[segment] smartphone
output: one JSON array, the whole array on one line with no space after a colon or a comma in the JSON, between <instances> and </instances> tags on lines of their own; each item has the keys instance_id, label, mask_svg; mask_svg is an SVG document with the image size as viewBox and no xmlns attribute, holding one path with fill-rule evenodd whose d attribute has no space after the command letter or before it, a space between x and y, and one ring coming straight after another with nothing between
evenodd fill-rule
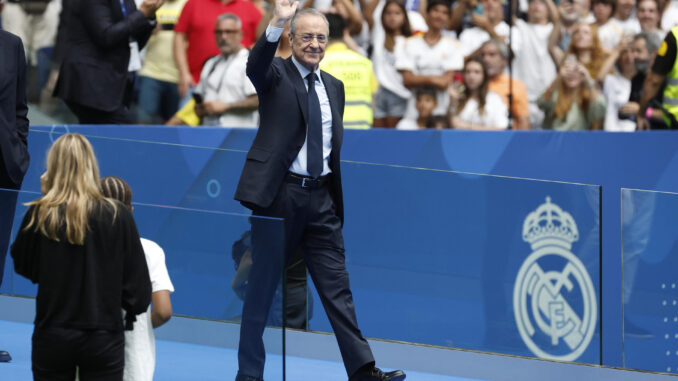
<instances>
[{"instance_id":1,"label":"smartphone","mask_svg":"<svg viewBox=\"0 0 678 381\"><path fill-rule=\"evenodd\" d=\"M192 96L193 98L196 103L199 104L203 103L203 99L204 101L202 94L194 92L193 91Z\"/></svg>"}]
</instances>

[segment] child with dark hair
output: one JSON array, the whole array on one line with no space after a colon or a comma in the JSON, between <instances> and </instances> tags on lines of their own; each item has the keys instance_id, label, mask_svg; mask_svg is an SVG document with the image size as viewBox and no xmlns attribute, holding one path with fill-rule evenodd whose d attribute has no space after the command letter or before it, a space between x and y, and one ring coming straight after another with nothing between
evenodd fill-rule
<instances>
[{"instance_id":1,"label":"child with dark hair","mask_svg":"<svg viewBox=\"0 0 678 381\"><path fill-rule=\"evenodd\" d=\"M399 121L396 127L397 129L408 130L413 130L427 128L426 124L429 117L431 117L438 104L435 89L428 87L424 87L416 90L416 101L415 106L417 113L416 119L405 118Z\"/></svg>"},{"instance_id":2,"label":"child with dark hair","mask_svg":"<svg viewBox=\"0 0 678 381\"><path fill-rule=\"evenodd\" d=\"M134 325L134 329L130 331L125 331L125 363L123 381L152 381L155 367L155 342L153 330L167 322L171 318L172 310L170 294L174 289L165 264L165 255L163 249L154 242L140 237L147 264L152 288L152 310L150 306L146 312L139 315ZM132 191L130 187L123 179L113 176L101 178L101 186L103 195L121 202L132 211Z\"/></svg>"},{"instance_id":3,"label":"child with dark hair","mask_svg":"<svg viewBox=\"0 0 678 381\"><path fill-rule=\"evenodd\" d=\"M449 129L451 128L450 122L448 117L443 115L433 115L427 118L426 124L426 128L434 129L438 130Z\"/></svg>"}]
</instances>

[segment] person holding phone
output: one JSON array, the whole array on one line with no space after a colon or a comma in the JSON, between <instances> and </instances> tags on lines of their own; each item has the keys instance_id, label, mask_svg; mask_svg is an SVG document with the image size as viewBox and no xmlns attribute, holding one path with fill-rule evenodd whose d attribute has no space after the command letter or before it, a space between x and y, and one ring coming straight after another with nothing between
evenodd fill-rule
<instances>
[{"instance_id":1,"label":"person holding phone","mask_svg":"<svg viewBox=\"0 0 678 381\"><path fill-rule=\"evenodd\" d=\"M245 74L245 67L250 52L241 46L242 34L242 23L239 17L232 13L224 13L217 18L214 31L216 42L220 50L220 54L207 60L203 68L200 81L192 93L192 99L169 120L168 125L195 125L234 127L246 127L253 128L257 126L257 113L258 101L255 89Z\"/></svg>"}]
</instances>

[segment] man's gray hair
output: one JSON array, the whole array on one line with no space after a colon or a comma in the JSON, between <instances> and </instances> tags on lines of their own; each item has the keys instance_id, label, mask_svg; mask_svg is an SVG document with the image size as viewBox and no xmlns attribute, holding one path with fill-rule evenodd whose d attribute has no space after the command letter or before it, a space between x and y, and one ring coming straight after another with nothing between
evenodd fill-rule
<instances>
[{"instance_id":1,"label":"man's gray hair","mask_svg":"<svg viewBox=\"0 0 678 381\"><path fill-rule=\"evenodd\" d=\"M509 50L507 46L504 42L497 39L491 39L481 44L481 48L488 44L492 44L493 45L497 48L499 53L503 59L509 59Z\"/></svg>"},{"instance_id":2,"label":"man's gray hair","mask_svg":"<svg viewBox=\"0 0 678 381\"><path fill-rule=\"evenodd\" d=\"M302 16L307 15L312 16L316 16L322 18L326 25L328 30L327 34L329 34L329 23L327 19L324 14L317 10L313 8L305 8L297 11L291 20L290 25L290 31L291 35L295 35L296 27L297 20Z\"/></svg>"},{"instance_id":3,"label":"man's gray hair","mask_svg":"<svg viewBox=\"0 0 678 381\"><path fill-rule=\"evenodd\" d=\"M223 13L217 17L216 24L214 25L218 25L220 22L228 20L232 20L232 21L236 22L237 26L238 29L242 29L242 22L240 18L236 15L232 13Z\"/></svg>"},{"instance_id":4,"label":"man's gray hair","mask_svg":"<svg viewBox=\"0 0 678 381\"><path fill-rule=\"evenodd\" d=\"M658 50L662 41L658 35L654 32L650 31L644 31L639 33L634 36L634 41L640 39L644 39L646 43L646 47L649 53L652 54Z\"/></svg>"}]
</instances>

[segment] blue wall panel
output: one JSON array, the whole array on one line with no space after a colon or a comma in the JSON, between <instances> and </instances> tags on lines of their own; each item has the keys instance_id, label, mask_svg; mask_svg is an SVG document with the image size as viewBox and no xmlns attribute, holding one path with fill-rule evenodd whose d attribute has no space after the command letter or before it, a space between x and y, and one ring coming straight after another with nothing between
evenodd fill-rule
<instances>
[{"instance_id":1,"label":"blue wall panel","mask_svg":"<svg viewBox=\"0 0 678 381\"><path fill-rule=\"evenodd\" d=\"M599 132L586 132L508 131L504 132L367 130L363 131L346 131L342 153L345 168L355 162L365 162L457 171L589 184L602 185L602 330L603 364L611 366L622 366L622 333L620 201L620 187L678 192L678 138L675 133L657 131L629 134L614 134ZM242 152L248 149L256 131L250 130L203 128L199 129L155 127L58 126L35 128L58 133L68 130L96 136L105 136L227 149L220 154L232 154L228 167L223 167L224 160L195 153L197 149L177 148L184 152L181 160L162 170L176 172L176 181L159 193L152 180L165 179L164 175L138 175L129 179L136 191L136 201L191 206L217 205L220 210L242 212L243 208L230 199L244 158ZM346 178L346 234L347 248L361 243L350 230L359 224L361 205L360 192L351 190L364 184L353 184ZM43 163L34 161L23 188L30 191L39 189L38 177ZM211 200L195 196L206 192L211 179L219 179L221 194ZM44 161L44 146L32 143L39 132L28 137L33 158ZM103 174L111 174L117 168L101 157Z\"/></svg>"}]
</instances>

